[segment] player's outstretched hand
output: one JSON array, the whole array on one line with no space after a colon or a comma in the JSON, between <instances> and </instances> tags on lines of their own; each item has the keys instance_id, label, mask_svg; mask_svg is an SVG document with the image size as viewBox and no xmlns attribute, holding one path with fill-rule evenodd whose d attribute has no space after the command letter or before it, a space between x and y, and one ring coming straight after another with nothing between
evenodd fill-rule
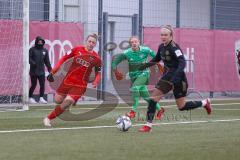
<instances>
[{"instance_id":1,"label":"player's outstretched hand","mask_svg":"<svg viewBox=\"0 0 240 160\"><path fill-rule=\"evenodd\" d=\"M54 82L53 74L51 73L47 76L47 80L50 82Z\"/></svg>"},{"instance_id":2,"label":"player's outstretched hand","mask_svg":"<svg viewBox=\"0 0 240 160\"><path fill-rule=\"evenodd\" d=\"M165 66L160 65L162 64L157 63L158 70L159 70L161 74L163 74L165 70L164 67Z\"/></svg>"},{"instance_id":3,"label":"player's outstretched hand","mask_svg":"<svg viewBox=\"0 0 240 160\"><path fill-rule=\"evenodd\" d=\"M117 80L122 80L123 79L123 75L120 71L116 70L114 70L114 74L115 74Z\"/></svg>"}]
</instances>

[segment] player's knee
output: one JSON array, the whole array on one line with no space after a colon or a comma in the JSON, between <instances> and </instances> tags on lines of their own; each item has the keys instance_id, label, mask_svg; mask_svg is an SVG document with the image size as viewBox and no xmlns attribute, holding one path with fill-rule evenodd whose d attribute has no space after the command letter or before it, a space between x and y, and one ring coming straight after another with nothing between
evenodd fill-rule
<instances>
[{"instance_id":1,"label":"player's knee","mask_svg":"<svg viewBox=\"0 0 240 160\"><path fill-rule=\"evenodd\" d=\"M55 96L55 103L57 104L61 104L63 101L65 97L66 96L64 96L57 94Z\"/></svg>"},{"instance_id":2,"label":"player's knee","mask_svg":"<svg viewBox=\"0 0 240 160\"><path fill-rule=\"evenodd\" d=\"M132 95L135 96L139 96L139 88L137 86L133 86L131 89Z\"/></svg>"},{"instance_id":3,"label":"player's knee","mask_svg":"<svg viewBox=\"0 0 240 160\"><path fill-rule=\"evenodd\" d=\"M74 103L76 101L74 99L70 97L66 97L64 101L65 103L70 104L70 105Z\"/></svg>"},{"instance_id":4,"label":"player's knee","mask_svg":"<svg viewBox=\"0 0 240 160\"><path fill-rule=\"evenodd\" d=\"M37 84L38 83L32 83L31 86L31 88L36 88Z\"/></svg>"},{"instance_id":5,"label":"player's knee","mask_svg":"<svg viewBox=\"0 0 240 160\"><path fill-rule=\"evenodd\" d=\"M62 102L62 100L56 99L55 100L56 105L57 104L61 104Z\"/></svg>"},{"instance_id":6,"label":"player's knee","mask_svg":"<svg viewBox=\"0 0 240 160\"><path fill-rule=\"evenodd\" d=\"M142 97L145 101L149 103L150 99L149 97Z\"/></svg>"},{"instance_id":7,"label":"player's knee","mask_svg":"<svg viewBox=\"0 0 240 160\"><path fill-rule=\"evenodd\" d=\"M132 88L131 86L131 91L134 92L139 92L139 87L137 86L133 86Z\"/></svg>"},{"instance_id":8,"label":"player's knee","mask_svg":"<svg viewBox=\"0 0 240 160\"><path fill-rule=\"evenodd\" d=\"M152 93L151 95L151 99L155 101L156 102L158 102L163 96L162 92L158 89L155 88Z\"/></svg>"},{"instance_id":9,"label":"player's knee","mask_svg":"<svg viewBox=\"0 0 240 160\"><path fill-rule=\"evenodd\" d=\"M156 102L158 102L161 98L161 96L152 96L151 99L152 100Z\"/></svg>"},{"instance_id":10,"label":"player's knee","mask_svg":"<svg viewBox=\"0 0 240 160\"><path fill-rule=\"evenodd\" d=\"M62 103L64 99L60 97L56 96L55 97L55 103L57 104L61 104Z\"/></svg>"},{"instance_id":11,"label":"player's knee","mask_svg":"<svg viewBox=\"0 0 240 160\"><path fill-rule=\"evenodd\" d=\"M69 108L73 103L74 105L74 100L70 99L68 99L66 98L62 103L61 105L62 109L66 109L65 110Z\"/></svg>"}]
</instances>

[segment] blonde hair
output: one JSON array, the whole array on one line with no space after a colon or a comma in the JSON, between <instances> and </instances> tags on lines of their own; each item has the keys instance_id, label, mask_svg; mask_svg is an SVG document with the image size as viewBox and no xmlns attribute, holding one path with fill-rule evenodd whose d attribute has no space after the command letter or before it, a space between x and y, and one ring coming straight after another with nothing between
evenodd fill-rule
<instances>
[{"instance_id":1,"label":"blonde hair","mask_svg":"<svg viewBox=\"0 0 240 160\"><path fill-rule=\"evenodd\" d=\"M171 25L166 25L161 28L163 28L169 31L171 36L173 36L173 30Z\"/></svg>"},{"instance_id":2,"label":"blonde hair","mask_svg":"<svg viewBox=\"0 0 240 160\"><path fill-rule=\"evenodd\" d=\"M128 41L130 45L132 39L135 38L139 41L140 41L138 36L131 36Z\"/></svg>"},{"instance_id":3,"label":"blonde hair","mask_svg":"<svg viewBox=\"0 0 240 160\"><path fill-rule=\"evenodd\" d=\"M87 41L89 37L91 37L95 39L97 42L98 38L98 35L95 33L91 33L93 34L89 34L86 39Z\"/></svg>"}]
</instances>

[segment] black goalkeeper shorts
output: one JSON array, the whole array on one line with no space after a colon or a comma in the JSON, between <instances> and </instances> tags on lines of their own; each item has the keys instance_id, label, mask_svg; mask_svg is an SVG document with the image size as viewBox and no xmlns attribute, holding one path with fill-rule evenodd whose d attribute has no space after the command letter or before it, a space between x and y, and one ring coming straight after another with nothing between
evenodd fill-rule
<instances>
[{"instance_id":1,"label":"black goalkeeper shorts","mask_svg":"<svg viewBox=\"0 0 240 160\"><path fill-rule=\"evenodd\" d=\"M165 94L172 90L173 88L173 92L175 99L181 98L182 97L186 97L187 93L188 85L187 79L185 73L181 76L179 77L180 81L176 83L172 84L170 81L170 80L172 77L172 73L168 73L164 75L163 76L158 82L155 86L156 88L160 90Z\"/></svg>"}]
</instances>

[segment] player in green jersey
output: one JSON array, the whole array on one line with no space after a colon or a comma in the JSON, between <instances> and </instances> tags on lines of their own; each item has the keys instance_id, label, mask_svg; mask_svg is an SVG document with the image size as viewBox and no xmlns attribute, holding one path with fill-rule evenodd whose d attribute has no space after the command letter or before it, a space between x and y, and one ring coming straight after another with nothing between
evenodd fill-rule
<instances>
[{"instance_id":1,"label":"player in green jersey","mask_svg":"<svg viewBox=\"0 0 240 160\"><path fill-rule=\"evenodd\" d=\"M133 102L132 110L129 113L125 114L131 118L134 118L139 104L140 97L142 97L145 101L149 102L149 97L150 95L147 86L150 74L150 73L149 69L142 70L142 71L138 69L140 64L145 63L146 63L149 56L153 58L154 56L155 58L155 53L149 48L148 47L140 46L140 42L138 38L134 36L129 38L129 43L131 47L123 52L123 53L116 56L114 58L112 62L112 68L117 80L119 80L123 79L123 74L118 70L117 69L117 65L121 62L125 60L127 60L129 65L129 75L132 85L131 90ZM156 107L158 111L156 117L156 119L160 120L164 112L164 108L160 107L159 103Z\"/></svg>"}]
</instances>

